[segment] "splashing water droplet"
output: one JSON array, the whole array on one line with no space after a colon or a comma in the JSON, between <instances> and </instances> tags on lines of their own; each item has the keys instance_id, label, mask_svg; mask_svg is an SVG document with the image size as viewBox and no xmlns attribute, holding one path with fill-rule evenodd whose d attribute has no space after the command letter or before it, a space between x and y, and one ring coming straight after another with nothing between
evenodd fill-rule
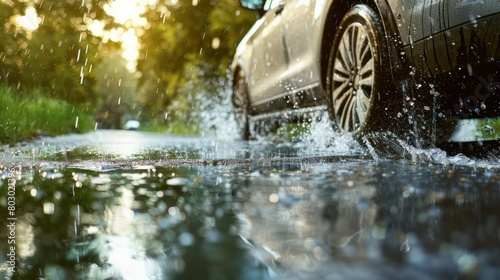
<instances>
[{"instance_id":1,"label":"splashing water droplet","mask_svg":"<svg viewBox=\"0 0 500 280\"><path fill-rule=\"evenodd\" d=\"M408 253L410 251L411 247L408 240L406 240L401 244L400 249L400 251L404 253Z\"/></svg>"}]
</instances>

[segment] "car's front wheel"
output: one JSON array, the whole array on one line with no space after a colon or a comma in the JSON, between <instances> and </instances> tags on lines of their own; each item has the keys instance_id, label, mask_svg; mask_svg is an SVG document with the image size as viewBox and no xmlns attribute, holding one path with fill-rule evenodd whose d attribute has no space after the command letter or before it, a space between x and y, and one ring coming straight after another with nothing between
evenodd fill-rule
<instances>
[{"instance_id":1,"label":"car's front wheel","mask_svg":"<svg viewBox=\"0 0 500 280\"><path fill-rule=\"evenodd\" d=\"M388 80L389 75L387 57L382 41L385 37L379 16L367 5L360 4L353 7L346 13L337 29L329 56L327 78L326 82L330 113L338 129L344 132L363 133L370 131L381 116L377 113L383 102L381 96L386 94L387 89L384 85Z\"/></svg>"}]
</instances>

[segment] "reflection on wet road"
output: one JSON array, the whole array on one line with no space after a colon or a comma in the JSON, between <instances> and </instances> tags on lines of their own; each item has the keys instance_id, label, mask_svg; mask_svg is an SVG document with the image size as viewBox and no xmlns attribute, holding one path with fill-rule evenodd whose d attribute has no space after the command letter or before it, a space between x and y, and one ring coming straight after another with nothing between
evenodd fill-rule
<instances>
[{"instance_id":1,"label":"reflection on wet road","mask_svg":"<svg viewBox=\"0 0 500 280\"><path fill-rule=\"evenodd\" d=\"M374 160L360 150L328 156L310 152L306 156L300 144L286 143L257 143L172 137L166 141L148 141L152 146L130 146L127 153L105 161L101 159L70 157L79 146L66 138L20 148L26 150L10 157L25 163L12 166L3 163L0 186L0 276L16 279L355 279L497 279L500 275L500 175L497 162L471 165L471 159L448 157L448 165L404 160ZM142 160L134 155L155 147L161 152L153 159ZM82 148L112 155L113 149L102 144ZM112 143L123 142L122 148L136 140L121 138ZM68 161L65 165L55 156L57 152ZM173 156L164 152L175 148L178 153ZM189 160L175 165L178 158ZM14 222L15 231L8 227ZM7 198L13 195L15 203Z\"/></svg>"},{"instance_id":2,"label":"reflection on wet road","mask_svg":"<svg viewBox=\"0 0 500 280\"><path fill-rule=\"evenodd\" d=\"M172 136L163 134L132 131L114 130L101 130L83 135L70 135L53 138L44 138L12 148L0 148L0 162L5 164L13 162L24 164L47 162L71 163L76 162L106 161L110 162L127 163L135 162L142 163L156 163L198 159L207 160L211 163L215 160L227 160L293 158L299 157L304 158L323 156L361 156L366 154L352 138L342 137L329 143L316 139L310 139L311 145L301 142L262 140L264 141L235 141L233 136L223 137L208 136L196 137Z\"/></svg>"}]
</instances>

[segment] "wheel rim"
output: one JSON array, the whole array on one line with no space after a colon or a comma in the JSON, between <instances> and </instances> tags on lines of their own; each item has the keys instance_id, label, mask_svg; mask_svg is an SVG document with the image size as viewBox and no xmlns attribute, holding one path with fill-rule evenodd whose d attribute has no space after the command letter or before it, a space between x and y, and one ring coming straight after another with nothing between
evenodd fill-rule
<instances>
[{"instance_id":1,"label":"wheel rim","mask_svg":"<svg viewBox=\"0 0 500 280\"><path fill-rule=\"evenodd\" d=\"M245 129L248 122L248 102L246 90L245 83L244 79L239 78L236 83L234 89L233 102L236 121L240 129Z\"/></svg>"},{"instance_id":2,"label":"wheel rim","mask_svg":"<svg viewBox=\"0 0 500 280\"><path fill-rule=\"evenodd\" d=\"M374 87L375 64L373 47L369 37L369 33L366 27L357 22L349 25L340 39L336 53L334 58L332 86L332 95L333 107L336 117L337 123L340 129L347 132L357 132L364 123L369 110L373 87Z\"/></svg>"}]
</instances>

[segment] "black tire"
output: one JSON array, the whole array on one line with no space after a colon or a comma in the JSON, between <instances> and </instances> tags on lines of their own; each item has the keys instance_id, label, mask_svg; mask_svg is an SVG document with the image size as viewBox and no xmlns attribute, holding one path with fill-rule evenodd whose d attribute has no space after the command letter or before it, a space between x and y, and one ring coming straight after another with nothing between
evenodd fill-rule
<instances>
[{"instance_id":1,"label":"black tire","mask_svg":"<svg viewBox=\"0 0 500 280\"><path fill-rule=\"evenodd\" d=\"M249 117L249 104L248 89L245 78L244 72L240 70L234 77L232 102L234 110L235 117L239 131L239 135L242 140L247 140L250 138Z\"/></svg>"},{"instance_id":2,"label":"black tire","mask_svg":"<svg viewBox=\"0 0 500 280\"><path fill-rule=\"evenodd\" d=\"M391 91L388 86L391 80L389 61L386 46L382 40L386 38L380 17L368 5L358 4L353 7L346 13L337 29L332 45L328 61L328 69L326 81L326 88L329 111L337 129L344 132L349 132L358 136L375 131L384 126L384 116L388 107L386 102Z\"/></svg>"}]
</instances>

